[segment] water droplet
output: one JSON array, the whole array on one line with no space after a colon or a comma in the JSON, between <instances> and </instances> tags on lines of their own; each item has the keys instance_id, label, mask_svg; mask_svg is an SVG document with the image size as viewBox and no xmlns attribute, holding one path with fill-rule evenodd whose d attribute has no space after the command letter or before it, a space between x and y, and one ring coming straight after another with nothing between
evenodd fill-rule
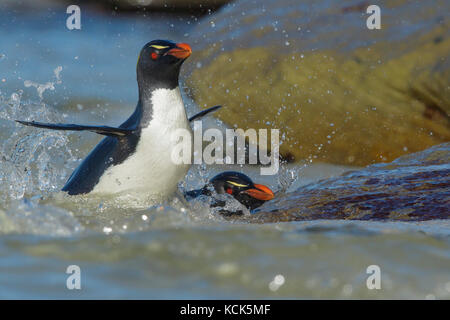
<instances>
[{"instance_id":1,"label":"water droplet","mask_svg":"<svg viewBox=\"0 0 450 320\"><path fill-rule=\"evenodd\" d=\"M283 275L279 274L274 277L274 278L269 284L269 289L272 291L276 291L285 283L285 279Z\"/></svg>"},{"instance_id":2,"label":"water droplet","mask_svg":"<svg viewBox=\"0 0 450 320\"><path fill-rule=\"evenodd\" d=\"M112 228L108 227L104 227L103 230L104 233L107 234L111 233L112 232Z\"/></svg>"}]
</instances>

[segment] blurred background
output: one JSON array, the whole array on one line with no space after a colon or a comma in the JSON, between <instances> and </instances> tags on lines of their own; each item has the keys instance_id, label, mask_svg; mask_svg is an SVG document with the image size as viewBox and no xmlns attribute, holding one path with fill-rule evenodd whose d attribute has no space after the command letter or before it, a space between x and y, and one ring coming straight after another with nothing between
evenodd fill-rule
<instances>
[{"instance_id":1,"label":"blurred background","mask_svg":"<svg viewBox=\"0 0 450 320\"><path fill-rule=\"evenodd\" d=\"M306 0L102 0L92 1L28 0L0 0L0 280L0 298L450 298L449 184L450 160L450 65L449 2L445 0L422 1ZM260 177L256 167L194 166L179 190L201 187L215 173L229 169L245 172L257 183L264 183L277 192L277 198L239 221L226 221L204 203L187 204L177 196L173 202L144 209L123 208L111 199L71 198L58 193L68 176L100 138L88 133L53 132L18 126L15 119L57 122L117 125L130 115L137 101L136 62L141 47L155 38L190 43L193 53L183 66L180 83L189 115L209 106L224 105L213 117L205 120L205 126L280 129L282 168L276 177ZM82 291L67 291L65 268L72 263L82 267ZM375 263L382 269L382 290L366 289L366 268ZM81 8L81 30L68 30L66 7L74 4ZM366 8L373 3L381 8L381 29L368 30Z\"/></svg>"}]
</instances>

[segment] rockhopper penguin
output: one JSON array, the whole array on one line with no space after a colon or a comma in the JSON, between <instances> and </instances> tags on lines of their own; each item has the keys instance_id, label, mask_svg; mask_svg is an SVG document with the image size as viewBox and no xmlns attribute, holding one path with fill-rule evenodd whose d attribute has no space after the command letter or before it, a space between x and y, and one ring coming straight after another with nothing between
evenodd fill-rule
<instances>
[{"instance_id":1,"label":"rockhopper penguin","mask_svg":"<svg viewBox=\"0 0 450 320\"><path fill-rule=\"evenodd\" d=\"M171 140L171 133L175 130L181 128L191 131L189 120L193 120L219 108L219 106L214 107L195 115L188 120L178 85L181 64L191 55L191 49L188 44L162 40L155 40L146 44L141 50L137 64L137 79L139 90L139 99L136 109L128 119L118 127L98 126L89 126L70 124L51 124L35 122L17 121L25 125L58 130L86 130L98 133L106 136L87 156L69 178L62 190L71 195L91 193L108 194L116 194L121 193L146 200L157 201L163 201L172 195L176 190L178 182L186 175L190 165L186 164L176 165L171 158L171 152L176 142Z\"/></svg>"},{"instance_id":2,"label":"rockhopper penguin","mask_svg":"<svg viewBox=\"0 0 450 320\"><path fill-rule=\"evenodd\" d=\"M186 192L185 195L186 199L189 200L196 198L202 195L213 196L212 187L217 194L229 194L250 210L252 210L260 206L265 202L274 198L274 194L267 186L260 184L256 184L246 175L239 172L231 171L227 171L219 174L210 179L209 183L201 189L194 190ZM213 205L215 207L221 207L225 206L225 202L221 200L216 200ZM242 214L242 211L234 212L230 212L223 210L219 212L225 215Z\"/></svg>"}]
</instances>

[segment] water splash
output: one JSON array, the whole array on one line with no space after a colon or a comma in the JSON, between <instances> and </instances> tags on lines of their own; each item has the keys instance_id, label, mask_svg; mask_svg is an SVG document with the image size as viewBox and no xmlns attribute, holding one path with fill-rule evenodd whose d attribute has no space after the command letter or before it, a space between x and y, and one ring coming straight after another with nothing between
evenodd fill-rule
<instances>
[{"instance_id":1,"label":"water splash","mask_svg":"<svg viewBox=\"0 0 450 320\"><path fill-rule=\"evenodd\" d=\"M82 232L84 228L71 212L67 210L53 206L38 204L37 198L31 199L25 199L19 200L15 200L12 204L11 208L6 212L0 210L0 234L15 233L23 233L40 235L63 236L69 236Z\"/></svg>"},{"instance_id":2,"label":"water splash","mask_svg":"<svg viewBox=\"0 0 450 320\"><path fill-rule=\"evenodd\" d=\"M0 149L0 183L0 198L3 202L3 208L9 201L23 198L27 195L45 194L58 190L73 168L77 160L68 146L68 135L62 132L47 130L39 130L19 125L13 121L17 119L26 120L37 120L51 122L58 122L62 120L59 114L42 102L22 101L22 91L18 90L8 98L0 95L0 124L2 125Z\"/></svg>"},{"instance_id":3,"label":"water splash","mask_svg":"<svg viewBox=\"0 0 450 320\"><path fill-rule=\"evenodd\" d=\"M51 90L51 91L55 90L55 85L57 84L61 84L62 82L61 77L60 79L60 74L62 70L62 66L59 66L53 70L56 81L47 82L44 84L37 83L30 80L25 80L24 82L24 86L27 87L35 87L37 91L39 97L42 102L43 99L43 93L47 90Z\"/></svg>"}]
</instances>

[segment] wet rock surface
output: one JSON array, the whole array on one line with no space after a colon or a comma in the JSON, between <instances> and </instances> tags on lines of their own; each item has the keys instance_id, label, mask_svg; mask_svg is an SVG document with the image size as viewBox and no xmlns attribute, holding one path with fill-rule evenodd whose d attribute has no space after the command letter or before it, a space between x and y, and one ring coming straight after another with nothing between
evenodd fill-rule
<instances>
[{"instance_id":1,"label":"wet rock surface","mask_svg":"<svg viewBox=\"0 0 450 320\"><path fill-rule=\"evenodd\" d=\"M358 171L350 171L339 177L324 180L301 187L294 192L288 193L280 196L262 206L257 213L249 219L253 222L268 222L327 219L364 220L417 221L436 219L448 219L450 215L450 143L445 143L431 148L419 153L404 156L390 163L373 165Z\"/></svg>"},{"instance_id":2,"label":"wet rock surface","mask_svg":"<svg viewBox=\"0 0 450 320\"><path fill-rule=\"evenodd\" d=\"M189 93L202 108L220 103L225 107L216 115L228 124L242 128L279 128L284 141L280 148L282 156L297 160L309 158L331 163L357 165L391 161L404 154L423 150L433 145L450 140L449 115L450 111L448 55L450 51L449 20L444 13L450 10L449 1L418 2L414 1L380 1L382 30L369 30L366 26L368 2L345 2L324 0L311 2L265 0L261 1L238 1L225 6L213 15L205 17L193 34L193 47L196 53L186 68Z\"/></svg>"}]
</instances>

